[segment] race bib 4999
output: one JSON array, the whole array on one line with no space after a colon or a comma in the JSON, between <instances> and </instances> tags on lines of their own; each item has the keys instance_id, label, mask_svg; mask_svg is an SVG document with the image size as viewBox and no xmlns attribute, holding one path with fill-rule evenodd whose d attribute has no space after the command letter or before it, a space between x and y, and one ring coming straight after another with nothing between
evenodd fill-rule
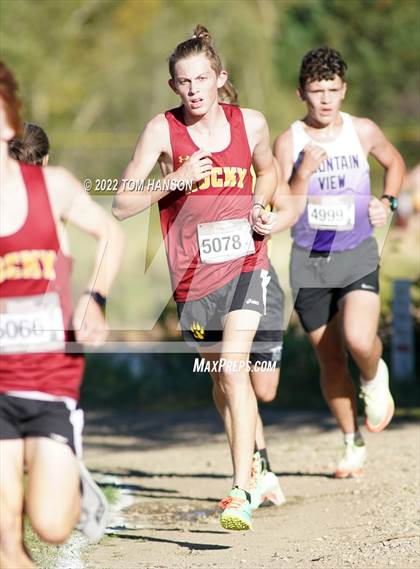
<instances>
[{"instance_id":1,"label":"race bib 4999","mask_svg":"<svg viewBox=\"0 0 420 569\"><path fill-rule=\"evenodd\" d=\"M308 224L311 229L320 230L325 230L348 231L354 229L355 217L355 211L354 196L309 196L307 208L308 216Z\"/></svg>"}]
</instances>

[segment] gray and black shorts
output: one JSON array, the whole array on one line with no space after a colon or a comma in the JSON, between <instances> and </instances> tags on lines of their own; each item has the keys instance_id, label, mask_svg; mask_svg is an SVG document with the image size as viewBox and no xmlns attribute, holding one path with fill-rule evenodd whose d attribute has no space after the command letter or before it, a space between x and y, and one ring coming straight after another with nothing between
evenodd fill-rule
<instances>
[{"instance_id":1,"label":"gray and black shorts","mask_svg":"<svg viewBox=\"0 0 420 569\"><path fill-rule=\"evenodd\" d=\"M223 335L223 320L226 315L235 310L253 310L259 312L262 316L253 343L249 360L254 364L258 361L276 361L276 367L280 367L283 341L283 327L284 295L273 267L270 265L269 271L258 270L253 272L243 273L219 289L200 299L183 303L177 303L178 313L184 338L190 346L203 348L221 342Z\"/></svg>"},{"instance_id":2,"label":"gray and black shorts","mask_svg":"<svg viewBox=\"0 0 420 569\"><path fill-rule=\"evenodd\" d=\"M280 369L283 344L284 318L284 294L279 282L278 277L273 266L270 264L269 270L268 274L270 278L267 289L266 308L266 312L261 319L251 348L250 357L250 361L254 364L257 362L267 361L274 362L276 367Z\"/></svg>"},{"instance_id":3,"label":"gray and black shorts","mask_svg":"<svg viewBox=\"0 0 420 569\"><path fill-rule=\"evenodd\" d=\"M199 299L176 304L183 335L186 342L195 347L206 345L210 346L221 341L223 333L224 319L228 313L238 310L250 310L255 311L262 315L265 313L266 293L268 270L258 270L242 273L220 288Z\"/></svg>"},{"instance_id":4,"label":"gray and black shorts","mask_svg":"<svg viewBox=\"0 0 420 569\"><path fill-rule=\"evenodd\" d=\"M327 324L339 310L339 301L347 294L355 290L365 290L375 294L379 294L379 257L377 243L371 236L354 249L340 252L322 252L308 251L293 244L290 267L290 276L295 308L305 332L311 332Z\"/></svg>"}]
</instances>

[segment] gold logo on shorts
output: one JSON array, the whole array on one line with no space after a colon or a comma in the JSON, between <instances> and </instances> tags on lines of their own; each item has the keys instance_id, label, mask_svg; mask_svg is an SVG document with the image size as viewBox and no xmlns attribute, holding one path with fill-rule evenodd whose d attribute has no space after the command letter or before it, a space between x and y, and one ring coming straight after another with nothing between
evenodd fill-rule
<instances>
[{"instance_id":1,"label":"gold logo on shorts","mask_svg":"<svg viewBox=\"0 0 420 569\"><path fill-rule=\"evenodd\" d=\"M205 333L204 329L198 322L194 321L193 322L190 329L195 339L199 339L200 340L204 339Z\"/></svg>"}]
</instances>

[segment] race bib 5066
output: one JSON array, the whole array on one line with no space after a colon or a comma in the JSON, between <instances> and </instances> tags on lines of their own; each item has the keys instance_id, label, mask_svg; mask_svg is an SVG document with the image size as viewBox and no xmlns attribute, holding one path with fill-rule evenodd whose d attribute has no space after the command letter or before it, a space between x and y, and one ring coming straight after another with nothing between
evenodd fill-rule
<instances>
[{"instance_id":1,"label":"race bib 5066","mask_svg":"<svg viewBox=\"0 0 420 569\"><path fill-rule=\"evenodd\" d=\"M64 349L65 341L65 336L61 306L59 297L56 292L23 297L3 298L0 302L0 353L8 354L60 351Z\"/></svg>"}]
</instances>

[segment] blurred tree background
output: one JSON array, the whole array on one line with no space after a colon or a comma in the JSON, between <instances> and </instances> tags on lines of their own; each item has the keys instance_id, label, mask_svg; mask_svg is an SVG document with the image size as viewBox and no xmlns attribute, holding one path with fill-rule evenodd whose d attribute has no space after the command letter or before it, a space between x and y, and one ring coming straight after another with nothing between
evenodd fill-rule
<instances>
[{"instance_id":1,"label":"blurred tree background","mask_svg":"<svg viewBox=\"0 0 420 569\"><path fill-rule=\"evenodd\" d=\"M403 154L409 168L418 161L420 94L419 52L420 44L420 3L415 0L60 0L0 0L0 56L14 71L20 83L24 120L40 124L49 134L52 150L51 163L67 166L80 178L118 178L131 156L138 133L153 115L177 105L177 99L167 86L167 58L178 43L190 37L197 22L208 27L232 81L239 91L241 105L256 108L266 114L273 138L304 112L295 92L301 57L312 47L328 45L339 50L348 64L349 87L345 111L375 119ZM168 384L172 381L168 403L188 398L189 403L209 401L208 379L191 374L190 357L169 355L165 357L147 356L125 358L101 355L90 357L85 395L88 401L111 405L117 392L120 402L147 403L168 397ZM151 214L148 239L138 240L139 218L126 222L127 254L114 295L116 313L120 319L134 317L148 301L147 292L135 289L140 251L151 261L160 243L160 232L155 211ZM320 404L315 360L299 328L293 325L286 338L283 382L278 404ZM415 279L418 275L418 250L416 243L402 258L395 242L389 249L393 268L383 274L384 305L382 332L387 339L389 323L390 282L395 275ZM76 290L82 288L88 274L93 250L76 231L73 236L76 265L75 280ZM160 337L170 334L168 322L173 324L174 305L170 303L160 319ZM380 170L373 164L374 192L380 192ZM287 258L283 253L278 268L285 286ZM98 400L98 385L108 385L104 400ZM109 208L109 198L96 198ZM417 287L414 300L418 309L419 296ZM313 389L314 397L305 397Z\"/></svg>"},{"instance_id":2,"label":"blurred tree background","mask_svg":"<svg viewBox=\"0 0 420 569\"><path fill-rule=\"evenodd\" d=\"M359 115L367 115L389 131L395 143L408 146L404 156L410 165L417 159L413 143L417 140L419 111L419 2L415 0L237 0L227 1L147 0L1 0L1 55L15 71L20 83L26 119L42 124L51 136L55 160L72 168L82 177L113 177L121 172L134 145L138 132L150 117L178 103L176 97L167 86L168 73L166 60L176 45L191 36L194 25L201 23L209 28L233 82L239 90L242 105L260 109L267 117L273 134L285 129L303 110L294 93L300 61L305 52L315 46L330 45L341 51L349 66L348 79L350 85L346 109Z\"/></svg>"}]
</instances>

